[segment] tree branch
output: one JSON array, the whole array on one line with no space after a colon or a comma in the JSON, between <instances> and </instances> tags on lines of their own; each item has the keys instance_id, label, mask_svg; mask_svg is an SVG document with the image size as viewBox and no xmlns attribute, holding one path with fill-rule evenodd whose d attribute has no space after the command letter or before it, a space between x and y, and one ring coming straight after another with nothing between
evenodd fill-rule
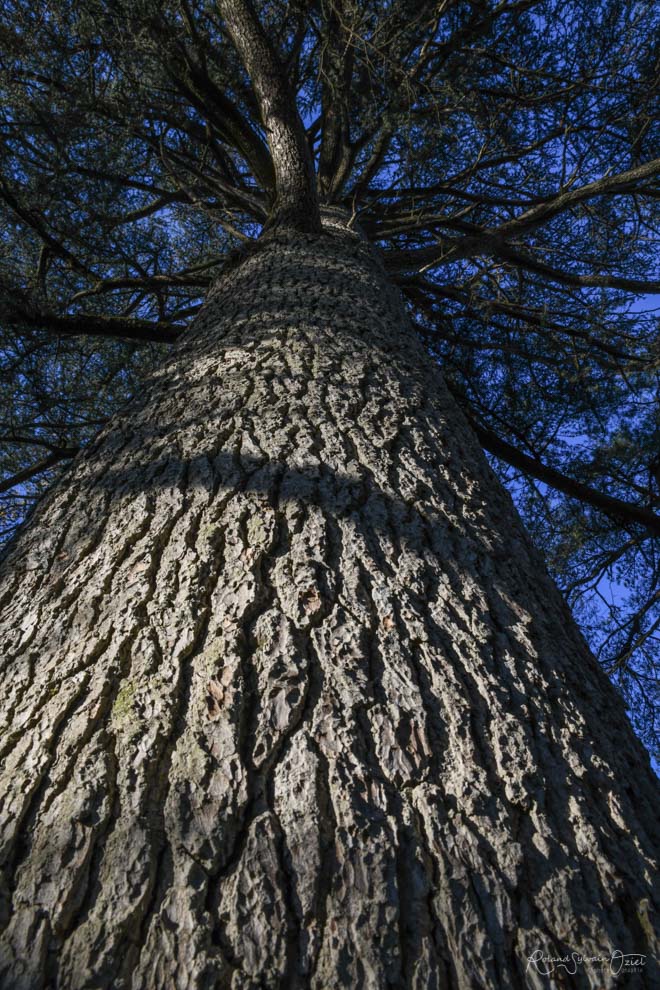
<instances>
[{"instance_id":1,"label":"tree branch","mask_svg":"<svg viewBox=\"0 0 660 990\"><path fill-rule=\"evenodd\" d=\"M560 193L555 197L530 209L499 226L490 232L498 236L506 236L530 230L546 222L558 214L587 199L606 194L635 191L635 186L648 179L660 174L660 157L645 164L612 176L607 176L576 189Z\"/></svg>"},{"instance_id":2,"label":"tree branch","mask_svg":"<svg viewBox=\"0 0 660 990\"><path fill-rule=\"evenodd\" d=\"M170 323L98 314L85 314L61 315L22 309L15 305L8 309L3 306L0 312L0 318L9 326L67 336L96 336L141 342L174 343L184 331L184 327Z\"/></svg>"},{"instance_id":3,"label":"tree branch","mask_svg":"<svg viewBox=\"0 0 660 990\"><path fill-rule=\"evenodd\" d=\"M8 491L20 484L30 480L52 467L63 460L72 458L79 451L78 447L71 448L62 448L54 451L45 458L33 465L18 472L10 477L0 481L0 494Z\"/></svg>"},{"instance_id":4,"label":"tree branch","mask_svg":"<svg viewBox=\"0 0 660 990\"><path fill-rule=\"evenodd\" d=\"M463 409L464 413L483 447L488 451L513 466L571 497L588 504L619 521L632 522L641 525L656 535L660 535L660 517L648 509L605 494L567 476L519 450L505 441L489 429L479 424Z\"/></svg>"},{"instance_id":5,"label":"tree branch","mask_svg":"<svg viewBox=\"0 0 660 990\"><path fill-rule=\"evenodd\" d=\"M509 245L503 240L485 230L481 233L471 234L460 239L454 238L440 239L433 245L407 251L385 251L383 257L387 270L394 274L416 271L421 273L446 263L468 257L488 256L501 259L516 267L538 274L551 281L577 288L598 287L619 289L641 294L660 293L660 281L635 279L624 276L597 274L582 275L559 270Z\"/></svg>"},{"instance_id":6,"label":"tree branch","mask_svg":"<svg viewBox=\"0 0 660 990\"><path fill-rule=\"evenodd\" d=\"M469 293L453 286L438 285L420 278L398 280L399 285L404 294L414 302L424 306L424 294L450 299L463 305L466 312L484 321L493 312L501 313L523 322L543 333L549 334L558 333L583 341L588 345L620 361L646 363L651 359L647 357L629 353L602 340L585 330L560 324L549 318L550 314L543 310L509 302L502 299L488 299L480 296L472 297Z\"/></svg>"},{"instance_id":7,"label":"tree branch","mask_svg":"<svg viewBox=\"0 0 660 990\"><path fill-rule=\"evenodd\" d=\"M245 67L258 102L263 123L268 135L268 141L275 172L276 198L269 226L290 226L298 230L313 233L321 232L321 224L313 164L304 128L297 109L294 94L289 85L277 54L266 34L249 0L218 0L218 5L228 32Z\"/></svg>"}]
</instances>

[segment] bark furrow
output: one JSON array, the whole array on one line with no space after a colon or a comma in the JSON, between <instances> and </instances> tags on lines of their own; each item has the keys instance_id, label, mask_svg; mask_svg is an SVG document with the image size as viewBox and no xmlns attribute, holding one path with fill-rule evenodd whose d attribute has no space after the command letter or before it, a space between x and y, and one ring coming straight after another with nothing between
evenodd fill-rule
<instances>
[{"instance_id":1,"label":"bark furrow","mask_svg":"<svg viewBox=\"0 0 660 990\"><path fill-rule=\"evenodd\" d=\"M622 703L598 668L436 370L414 340L400 300L366 243L337 223L320 236L274 233L222 274L191 331L131 404L82 452L39 508L3 563L0 626L5 641L0 808L0 982L13 990L107 988L396 988L548 987L549 981L527 965L532 952L605 956L615 949L647 955L645 971L628 978L627 986L651 985L653 975L654 784L646 757L626 722ZM575 986L614 987L610 965L582 964L574 978Z\"/></svg>"}]
</instances>

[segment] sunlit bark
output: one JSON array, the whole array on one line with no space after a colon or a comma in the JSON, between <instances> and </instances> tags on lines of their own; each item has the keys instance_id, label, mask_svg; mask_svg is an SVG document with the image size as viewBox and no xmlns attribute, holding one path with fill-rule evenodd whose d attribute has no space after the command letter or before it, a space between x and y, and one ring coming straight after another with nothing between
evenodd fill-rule
<instances>
[{"instance_id":1,"label":"sunlit bark","mask_svg":"<svg viewBox=\"0 0 660 990\"><path fill-rule=\"evenodd\" d=\"M192 330L130 405L108 425L39 507L5 562L1 588L3 657L1 824L2 890L2 985L13 988L384 987L547 987L527 959L534 952L643 952L651 981L653 778L617 695L598 668L441 378L411 334L399 297L367 245L337 222L321 236L277 233L231 264L217 282ZM614 986L610 968L584 964L573 979L576 986Z\"/></svg>"}]
</instances>

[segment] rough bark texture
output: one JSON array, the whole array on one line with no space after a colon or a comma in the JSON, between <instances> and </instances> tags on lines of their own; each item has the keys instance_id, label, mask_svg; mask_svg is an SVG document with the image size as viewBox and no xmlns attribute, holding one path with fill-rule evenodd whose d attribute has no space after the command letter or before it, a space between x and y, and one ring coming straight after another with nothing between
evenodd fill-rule
<instances>
[{"instance_id":1,"label":"rough bark texture","mask_svg":"<svg viewBox=\"0 0 660 990\"><path fill-rule=\"evenodd\" d=\"M257 100L266 132L275 175L276 198L268 223L269 229L288 228L310 233L318 233L321 229L315 174L306 134L298 112L295 98L277 54L265 32L250 0L217 0L230 37L246 68Z\"/></svg>"},{"instance_id":2,"label":"rough bark texture","mask_svg":"<svg viewBox=\"0 0 660 990\"><path fill-rule=\"evenodd\" d=\"M652 984L653 777L615 691L600 672L437 372L414 341L398 296L360 238L337 230L318 236L274 235L224 273L186 340L145 387L143 397L112 421L39 508L4 565L1 824L3 987L62 988L520 987L556 985L526 966L534 950L602 955L614 949L647 954L645 974L627 977L625 986ZM571 984L603 988L616 983L608 965L583 964Z\"/></svg>"}]
</instances>

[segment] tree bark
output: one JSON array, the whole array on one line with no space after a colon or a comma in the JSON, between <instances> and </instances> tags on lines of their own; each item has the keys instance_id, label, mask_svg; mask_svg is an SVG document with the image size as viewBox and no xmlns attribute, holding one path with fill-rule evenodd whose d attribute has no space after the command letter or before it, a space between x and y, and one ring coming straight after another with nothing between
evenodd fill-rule
<instances>
[{"instance_id":1,"label":"tree bark","mask_svg":"<svg viewBox=\"0 0 660 990\"><path fill-rule=\"evenodd\" d=\"M563 970L544 978L528 960L533 953L608 956L608 963L579 963L573 986L613 987L611 951L644 953L647 964L625 986L652 985L654 779L618 696L598 667L437 371L416 341L400 299L368 245L336 221L321 236L274 233L225 270L185 339L146 384L140 398L113 419L38 508L4 563L0 596L4 642L0 852L3 871L0 970L4 988L119 988L546 987L560 984Z\"/></svg>"},{"instance_id":2,"label":"tree bark","mask_svg":"<svg viewBox=\"0 0 660 990\"><path fill-rule=\"evenodd\" d=\"M274 169L276 198L267 225L269 229L285 228L310 233L320 233L321 227L315 172L305 130L298 111L295 97L277 53L269 39L250 0L218 0L227 31L248 73L266 131Z\"/></svg>"}]
</instances>

